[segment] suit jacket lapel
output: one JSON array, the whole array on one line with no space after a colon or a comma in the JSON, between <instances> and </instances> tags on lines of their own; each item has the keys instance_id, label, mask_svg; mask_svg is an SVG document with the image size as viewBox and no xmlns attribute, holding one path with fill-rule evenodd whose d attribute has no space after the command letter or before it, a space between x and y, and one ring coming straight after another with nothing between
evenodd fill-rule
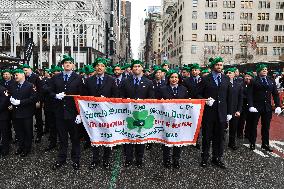
<instances>
[{"instance_id":1,"label":"suit jacket lapel","mask_svg":"<svg viewBox=\"0 0 284 189\"><path fill-rule=\"evenodd\" d=\"M75 73L76 74L77 73L72 72L67 82L67 84L70 84L76 77Z\"/></svg>"},{"instance_id":2,"label":"suit jacket lapel","mask_svg":"<svg viewBox=\"0 0 284 189\"><path fill-rule=\"evenodd\" d=\"M209 74L211 74L209 78L212 84L216 87L218 87L215 81L212 73ZM222 79L222 78L221 77L221 79Z\"/></svg>"}]
</instances>

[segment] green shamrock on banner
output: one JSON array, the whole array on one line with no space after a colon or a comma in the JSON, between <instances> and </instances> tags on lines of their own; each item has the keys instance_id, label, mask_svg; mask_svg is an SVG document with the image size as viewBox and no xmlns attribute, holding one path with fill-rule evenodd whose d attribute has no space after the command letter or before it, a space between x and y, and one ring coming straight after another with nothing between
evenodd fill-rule
<instances>
[{"instance_id":1,"label":"green shamrock on banner","mask_svg":"<svg viewBox=\"0 0 284 189\"><path fill-rule=\"evenodd\" d=\"M140 133L142 129L142 128L147 129L151 129L153 127L154 123L154 116L152 115L148 115L148 111L146 110L144 110L140 112L138 111L134 111L133 113L133 117L127 117L126 120L127 124L127 128L131 130L138 128L138 132Z\"/></svg>"}]
</instances>

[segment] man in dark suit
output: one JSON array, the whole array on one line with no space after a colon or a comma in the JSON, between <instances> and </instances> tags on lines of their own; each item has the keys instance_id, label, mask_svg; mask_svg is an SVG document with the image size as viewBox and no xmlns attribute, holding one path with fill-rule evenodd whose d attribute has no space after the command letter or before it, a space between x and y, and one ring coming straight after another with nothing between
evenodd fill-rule
<instances>
[{"instance_id":1,"label":"man in dark suit","mask_svg":"<svg viewBox=\"0 0 284 189\"><path fill-rule=\"evenodd\" d=\"M153 82L155 97L156 99L160 99L161 97L160 93L159 92L160 88L166 85L166 81L164 80L162 80L163 74L163 68L159 67L155 67L154 72L154 78Z\"/></svg>"},{"instance_id":2,"label":"man in dark suit","mask_svg":"<svg viewBox=\"0 0 284 189\"><path fill-rule=\"evenodd\" d=\"M12 70L6 69L1 71L3 80L0 80L0 85L4 86L8 91L10 94L11 92L11 90L13 86L17 85L15 80L12 77ZM12 118L11 109L9 112L10 117L9 120L10 120L9 123L8 134L10 142L11 141L13 140L12 135L12 124L11 122ZM17 141L17 137L15 137L15 142Z\"/></svg>"},{"instance_id":3,"label":"man in dark suit","mask_svg":"<svg viewBox=\"0 0 284 189\"><path fill-rule=\"evenodd\" d=\"M202 78L199 76L200 72L200 68L199 64L192 64L189 69L190 71L190 77L187 78L183 80L183 84L187 89L189 93L189 98L193 98L194 99L198 97L198 89L200 85Z\"/></svg>"},{"instance_id":4,"label":"man in dark suit","mask_svg":"<svg viewBox=\"0 0 284 189\"><path fill-rule=\"evenodd\" d=\"M1 157L2 156L4 156L8 155L10 146L9 131L10 113L8 109L9 104L10 106L8 90L4 87L0 85L0 136L2 143L2 148L0 152Z\"/></svg>"},{"instance_id":5,"label":"man in dark suit","mask_svg":"<svg viewBox=\"0 0 284 189\"><path fill-rule=\"evenodd\" d=\"M87 96L104 97L110 98L113 97L117 97L118 92L117 91L117 87L114 78L106 74L105 74L107 63L106 59L99 58L94 61L94 66L96 70L96 75L86 79L84 87L84 92ZM100 159L100 147L93 147L93 159L91 164L90 169L93 169L99 165ZM103 164L104 168L108 169L110 167L109 160L111 153L111 148L109 147L103 147L104 152L103 157Z\"/></svg>"},{"instance_id":6,"label":"man in dark suit","mask_svg":"<svg viewBox=\"0 0 284 189\"><path fill-rule=\"evenodd\" d=\"M239 118L241 114L242 110L243 100L242 94L243 92L241 83L239 81L235 80L235 68L227 68L224 73L230 78L230 80L232 87L232 113L233 117L229 122L229 140L228 147L232 149L233 150L237 150L236 141L236 137L237 129Z\"/></svg>"},{"instance_id":7,"label":"man in dark suit","mask_svg":"<svg viewBox=\"0 0 284 189\"><path fill-rule=\"evenodd\" d=\"M123 81L127 78L123 77L122 72L121 66L118 64L114 66L113 69L114 76L115 82L116 85L118 90L117 89L118 93L117 96L120 97L121 95L120 93L121 89L120 91Z\"/></svg>"},{"instance_id":8,"label":"man in dark suit","mask_svg":"<svg viewBox=\"0 0 284 189\"><path fill-rule=\"evenodd\" d=\"M207 162L209 158L210 145L212 139L212 163L217 166L221 168L226 168L225 164L222 161L223 154L224 148L224 131L226 123L232 118L231 107L231 102L232 98L231 93L231 86L230 79L226 75L222 74L223 64L223 58L219 57L214 58L216 59L210 58L212 73L203 78L200 85L200 90L199 92L200 98L208 99L204 108L202 123L202 155L201 153L202 160L200 166L205 167L207 166Z\"/></svg>"},{"instance_id":9,"label":"man in dark suit","mask_svg":"<svg viewBox=\"0 0 284 189\"><path fill-rule=\"evenodd\" d=\"M61 168L66 162L68 146L68 136L69 134L72 143L71 158L72 162L72 166L74 170L78 170L80 167L79 161L80 159L80 142L79 135L78 126L81 122L80 116L77 111L74 99L72 96L66 96L69 95L82 95L82 86L83 84L81 76L72 71L74 67L74 59L68 55L64 55L61 64L63 65L64 71L61 73L53 76L50 81L50 94L52 98L56 99L54 105L56 120L56 125L59 137L60 143L58 155L57 160L52 168L55 170Z\"/></svg>"},{"instance_id":10,"label":"man in dark suit","mask_svg":"<svg viewBox=\"0 0 284 189\"><path fill-rule=\"evenodd\" d=\"M37 98L36 92L33 85L25 80L25 76L23 71L20 69L14 70L15 76L15 80L18 84L12 88L10 101L13 106L12 114L13 122L15 129L16 134L18 138L18 148L15 155L21 155L21 157L26 157L30 153L32 145L33 127L33 117L35 109L35 105Z\"/></svg>"},{"instance_id":11,"label":"man in dark suit","mask_svg":"<svg viewBox=\"0 0 284 189\"><path fill-rule=\"evenodd\" d=\"M22 66L24 73L25 71L26 80L34 85L35 89L37 92L37 98L38 98L36 107L35 116L36 122L35 126L37 134L35 141L36 143L40 143L43 135L43 128L42 109L42 88L43 84L42 81L38 75L34 73L29 65L25 64Z\"/></svg>"},{"instance_id":12,"label":"man in dark suit","mask_svg":"<svg viewBox=\"0 0 284 189\"><path fill-rule=\"evenodd\" d=\"M129 64L127 64L123 66L122 69L123 71L124 69L123 75L122 73L123 78L127 79L131 77L132 77L131 69L130 66L132 65Z\"/></svg>"},{"instance_id":13,"label":"man in dark suit","mask_svg":"<svg viewBox=\"0 0 284 189\"><path fill-rule=\"evenodd\" d=\"M276 107L275 111L276 115L281 113L280 101L279 96L275 82L268 77L267 76L268 73L267 66L264 64L257 65L257 70L258 76L253 80L248 92L248 97L249 111L252 112L252 124L250 130L250 135L249 139L250 143L250 149L253 150L255 149L255 145L257 134L257 126L260 117L261 121L262 129L261 127L262 141L262 148L267 151L271 152L273 151L269 145L269 136L270 124L272 117L272 113L271 96L273 96L274 102Z\"/></svg>"},{"instance_id":14,"label":"man in dark suit","mask_svg":"<svg viewBox=\"0 0 284 189\"><path fill-rule=\"evenodd\" d=\"M132 70L133 76L127 79L122 83L121 92L121 98L142 99L153 99L154 97L153 83L149 80L143 76L143 66L142 68L143 63L141 61L137 60L133 60L131 64L131 68ZM125 154L126 158L125 165L127 167L131 165L133 161L134 156L133 158L134 146L135 148L136 162L137 167L142 167L143 163L144 150L145 146L144 144L126 144L124 145L125 149Z\"/></svg>"}]
</instances>

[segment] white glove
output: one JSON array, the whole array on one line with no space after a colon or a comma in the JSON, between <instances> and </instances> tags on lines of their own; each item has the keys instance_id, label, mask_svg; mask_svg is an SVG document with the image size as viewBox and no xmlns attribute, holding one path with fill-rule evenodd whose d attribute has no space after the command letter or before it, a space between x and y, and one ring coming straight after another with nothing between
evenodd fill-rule
<instances>
[{"instance_id":1,"label":"white glove","mask_svg":"<svg viewBox=\"0 0 284 189\"><path fill-rule=\"evenodd\" d=\"M275 110L275 114L280 115L282 111L281 108L282 107L277 107Z\"/></svg>"},{"instance_id":2,"label":"white glove","mask_svg":"<svg viewBox=\"0 0 284 189\"><path fill-rule=\"evenodd\" d=\"M227 122L231 120L232 119L232 115L227 115Z\"/></svg>"},{"instance_id":3,"label":"white glove","mask_svg":"<svg viewBox=\"0 0 284 189\"><path fill-rule=\"evenodd\" d=\"M82 122L81 116L79 115L77 115L76 118L75 123L77 124L81 124Z\"/></svg>"},{"instance_id":4,"label":"white glove","mask_svg":"<svg viewBox=\"0 0 284 189\"><path fill-rule=\"evenodd\" d=\"M61 100L65 97L65 93L63 92L55 95L57 96L55 98L59 100Z\"/></svg>"},{"instance_id":5,"label":"white glove","mask_svg":"<svg viewBox=\"0 0 284 189\"><path fill-rule=\"evenodd\" d=\"M12 97L10 97L10 101L12 105L15 101L16 100Z\"/></svg>"},{"instance_id":6,"label":"white glove","mask_svg":"<svg viewBox=\"0 0 284 189\"><path fill-rule=\"evenodd\" d=\"M254 107L250 107L249 110L249 112L255 113L259 111Z\"/></svg>"},{"instance_id":7,"label":"white glove","mask_svg":"<svg viewBox=\"0 0 284 189\"><path fill-rule=\"evenodd\" d=\"M210 98L207 99L206 104L211 107L211 105L212 107L215 101L214 99L210 97Z\"/></svg>"},{"instance_id":8,"label":"white glove","mask_svg":"<svg viewBox=\"0 0 284 189\"><path fill-rule=\"evenodd\" d=\"M10 100L11 104L15 106L21 105L20 104L20 100L15 99L11 97Z\"/></svg>"}]
</instances>

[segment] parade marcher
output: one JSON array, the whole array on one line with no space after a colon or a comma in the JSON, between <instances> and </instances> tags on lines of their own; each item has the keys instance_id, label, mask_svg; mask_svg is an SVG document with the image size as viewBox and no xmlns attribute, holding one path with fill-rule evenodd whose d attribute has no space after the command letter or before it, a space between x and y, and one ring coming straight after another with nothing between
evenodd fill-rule
<instances>
[{"instance_id":1,"label":"parade marcher","mask_svg":"<svg viewBox=\"0 0 284 189\"><path fill-rule=\"evenodd\" d=\"M79 161L80 159L80 141L79 137L78 126L82 121L80 116L77 111L74 99L72 96L66 96L69 95L81 95L83 82L81 76L73 72L74 64L74 59L68 55L64 55L61 63L64 69L62 73L55 75L51 78L49 86L50 88L50 96L56 100L54 104L55 113L56 119L56 125L59 137L60 144L59 145L59 150L57 160L52 168L55 170L61 168L66 162L68 146L68 134L71 140L72 146L71 154L72 166L74 170L78 170L80 167Z\"/></svg>"},{"instance_id":2,"label":"parade marcher","mask_svg":"<svg viewBox=\"0 0 284 189\"><path fill-rule=\"evenodd\" d=\"M12 113L13 124L15 129L16 134L18 138L18 148L15 155L19 155L22 157L26 157L30 153L32 145L33 127L33 117L35 110L35 104L37 100L37 96L36 91L32 83L26 81L24 72L20 68L14 71L15 80L17 85L13 86L11 92L11 96L10 101L13 106Z\"/></svg>"},{"instance_id":3,"label":"parade marcher","mask_svg":"<svg viewBox=\"0 0 284 189\"><path fill-rule=\"evenodd\" d=\"M254 77L254 74L251 72L246 72L244 76L244 80L242 84L243 92L243 96L242 94L243 100L242 111L239 120L237 130L237 136L239 139L243 139L245 135L246 138L248 138L249 134L249 128L251 125L251 116L249 110L247 97L248 93L248 88L250 87L251 81Z\"/></svg>"},{"instance_id":4,"label":"parade marcher","mask_svg":"<svg viewBox=\"0 0 284 189\"><path fill-rule=\"evenodd\" d=\"M122 70L124 70L123 74L122 74L125 79L127 79L131 77L132 76L131 69L131 65L129 64L125 64L122 68Z\"/></svg>"},{"instance_id":5,"label":"parade marcher","mask_svg":"<svg viewBox=\"0 0 284 189\"><path fill-rule=\"evenodd\" d=\"M107 60L103 58L97 58L94 63L93 66L95 67L96 71L96 75L86 79L84 86L84 94L87 96L104 97L109 98L113 97L117 97L118 94L116 84L114 78L106 74L105 73L107 64ZM93 152L93 159L90 166L90 170L95 168L99 165L100 161L100 149L101 147L94 147L92 148ZM109 161L111 153L111 148L109 147L105 147L106 146L102 147L103 151L104 151L103 156L103 165L106 169L110 168L110 163Z\"/></svg>"},{"instance_id":6,"label":"parade marcher","mask_svg":"<svg viewBox=\"0 0 284 189\"><path fill-rule=\"evenodd\" d=\"M202 98L208 99L204 108L202 123L202 155L201 153L202 160L200 166L205 167L207 166L207 162L209 158L210 145L212 139L212 163L217 166L221 168L226 168L226 167L222 160L224 148L224 131L226 123L232 118L231 109L231 86L230 79L226 75L222 74L223 64L223 59L220 57L216 57L215 59L211 58L210 60L210 64L212 72L201 80L199 95L201 99Z\"/></svg>"},{"instance_id":7,"label":"parade marcher","mask_svg":"<svg viewBox=\"0 0 284 189\"><path fill-rule=\"evenodd\" d=\"M0 85L0 136L2 147L0 150L0 155L3 157L8 155L9 154L10 144L9 132L10 126L11 120L10 122L11 117L10 116L10 112L8 108L10 104L8 90L4 87Z\"/></svg>"},{"instance_id":8,"label":"parade marcher","mask_svg":"<svg viewBox=\"0 0 284 189\"><path fill-rule=\"evenodd\" d=\"M154 94L153 85L152 81L143 76L143 64L141 61L137 60L132 60L131 67L133 75L133 76L127 79L122 83L121 92L121 98L142 99L152 99L154 98ZM145 146L144 144L126 144L124 145L125 149L125 154L126 158L125 165L127 167L131 165L133 161L134 156L133 155L134 149L135 147L136 166L138 167L142 167L143 163L144 150Z\"/></svg>"},{"instance_id":9,"label":"parade marcher","mask_svg":"<svg viewBox=\"0 0 284 189\"><path fill-rule=\"evenodd\" d=\"M189 98L193 98L194 99L198 98L198 89L201 83L202 78L199 76L200 72L200 68L199 64L192 64L189 69L190 73L190 77L186 78L183 82L183 84L187 89L189 93Z\"/></svg>"},{"instance_id":10,"label":"parade marcher","mask_svg":"<svg viewBox=\"0 0 284 189\"><path fill-rule=\"evenodd\" d=\"M160 90L161 98L164 99L187 99L188 97L188 92L186 88L182 84L181 86L182 79L180 75L175 71L174 70L170 70L167 74L168 81L166 86L161 87ZM165 145L163 145L163 163L165 168L170 168L172 164L173 168L180 168L180 164L179 161L181 156L182 148L182 147L173 146L172 160L172 163L171 160L171 147L169 147Z\"/></svg>"},{"instance_id":11,"label":"parade marcher","mask_svg":"<svg viewBox=\"0 0 284 189\"><path fill-rule=\"evenodd\" d=\"M235 66L234 70L236 70L234 72L235 76L234 80L240 83L244 82L243 81L243 78L241 77L239 69L238 70Z\"/></svg>"},{"instance_id":12,"label":"parade marcher","mask_svg":"<svg viewBox=\"0 0 284 189\"><path fill-rule=\"evenodd\" d=\"M279 96L275 82L275 81L271 80L267 75L268 74L267 65L263 64L258 64L256 69L258 76L253 80L248 92L248 97L249 111L252 112L252 122L249 133L250 149L253 150L255 149L255 145L257 134L257 127L260 117L261 120L262 149L271 152L273 151L269 144L269 136L270 124L272 116L271 94L273 97L276 109L275 110L276 115L281 113L280 101Z\"/></svg>"},{"instance_id":13,"label":"parade marcher","mask_svg":"<svg viewBox=\"0 0 284 189\"><path fill-rule=\"evenodd\" d=\"M166 60L165 59L161 65L162 68L167 71L170 69L169 66L169 62Z\"/></svg>"},{"instance_id":14,"label":"parade marcher","mask_svg":"<svg viewBox=\"0 0 284 189\"><path fill-rule=\"evenodd\" d=\"M201 77L205 77L206 76L210 73L209 69L206 68L202 70L201 73Z\"/></svg>"},{"instance_id":15,"label":"parade marcher","mask_svg":"<svg viewBox=\"0 0 284 189\"><path fill-rule=\"evenodd\" d=\"M229 138L228 147L232 149L233 150L237 150L236 141L237 128L239 119L240 116L242 111L243 99L242 95L243 91L240 81L236 80L235 79L235 68L227 68L224 73L230 78L230 80L232 87L232 118L229 122Z\"/></svg>"},{"instance_id":16,"label":"parade marcher","mask_svg":"<svg viewBox=\"0 0 284 189\"><path fill-rule=\"evenodd\" d=\"M36 107L35 116L36 122L35 126L37 134L35 141L36 143L40 143L43 135L43 128L42 109L42 85L43 87L42 81L38 75L34 73L29 65L25 64L21 66L23 67L22 68L25 73L26 79L29 82L33 84L37 92L37 98L38 98Z\"/></svg>"},{"instance_id":17,"label":"parade marcher","mask_svg":"<svg viewBox=\"0 0 284 189\"><path fill-rule=\"evenodd\" d=\"M159 99L161 98L160 95L159 91L161 87L165 86L166 85L166 81L164 80L162 80L163 74L163 68L162 68L158 66L159 67L155 67L154 74L153 87L154 85L155 98Z\"/></svg>"},{"instance_id":18,"label":"parade marcher","mask_svg":"<svg viewBox=\"0 0 284 189\"><path fill-rule=\"evenodd\" d=\"M184 65L181 71L183 72L181 72L182 78L184 80L189 77L190 77L190 66Z\"/></svg>"},{"instance_id":19,"label":"parade marcher","mask_svg":"<svg viewBox=\"0 0 284 189\"><path fill-rule=\"evenodd\" d=\"M115 81L118 91L118 97L122 96L121 95L120 92L121 92L120 88L121 89L122 82L127 78L123 77L122 72L121 66L118 64L116 64L113 68L114 77Z\"/></svg>"}]
</instances>

